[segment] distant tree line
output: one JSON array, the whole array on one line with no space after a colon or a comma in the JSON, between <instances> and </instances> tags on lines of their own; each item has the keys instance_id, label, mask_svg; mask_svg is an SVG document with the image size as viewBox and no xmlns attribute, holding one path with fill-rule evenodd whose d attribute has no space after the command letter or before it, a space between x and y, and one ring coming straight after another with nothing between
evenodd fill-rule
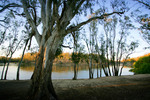
<instances>
[{"instance_id":1,"label":"distant tree line","mask_svg":"<svg viewBox=\"0 0 150 100\"><path fill-rule=\"evenodd\" d=\"M9 59L4 56L0 56L0 63L3 63L8 62ZM10 62L18 62L20 59L21 58L12 58Z\"/></svg>"},{"instance_id":2,"label":"distant tree line","mask_svg":"<svg viewBox=\"0 0 150 100\"><path fill-rule=\"evenodd\" d=\"M31 62L35 62L36 58L36 55L38 54L34 53L27 53L24 55L23 62L24 63ZM0 56L0 63L4 63L9 61L9 59L8 58L4 56ZM10 62L18 63L21 59L21 57L17 57L19 58L11 58L11 61Z\"/></svg>"}]
</instances>

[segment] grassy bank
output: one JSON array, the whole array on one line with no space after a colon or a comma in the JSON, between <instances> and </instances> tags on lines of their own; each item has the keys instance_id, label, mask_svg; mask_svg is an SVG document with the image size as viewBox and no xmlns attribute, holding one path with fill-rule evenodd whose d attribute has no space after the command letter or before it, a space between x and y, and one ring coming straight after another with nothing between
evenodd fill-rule
<instances>
[{"instance_id":1,"label":"grassy bank","mask_svg":"<svg viewBox=\"0 0 150 100\"><path fill-rule=\"evenodd\" d=\"M140 75L123 76L117 77L105 77L96 79L72 80L53 80L54 87L58 96L60 100L149 100L150 96L150 74L142 74ZM5 80L7 81L1 80L0 83L0 98L3 100L25 100L27 92L32 81L28 80L17 81L13 80Z\"/></svg>"}]
</instances>

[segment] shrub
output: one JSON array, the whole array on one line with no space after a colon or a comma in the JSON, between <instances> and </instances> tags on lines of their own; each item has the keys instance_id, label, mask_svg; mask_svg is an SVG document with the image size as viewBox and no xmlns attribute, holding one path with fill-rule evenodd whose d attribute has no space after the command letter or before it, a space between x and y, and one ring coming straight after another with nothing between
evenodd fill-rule
<instances>
[{"instance_id":1,"label":"shrub","mask_svg":"<svg viewBox=\"0 0 150 100\"><path fill-rule=\"evenodd\" d=\"M149 73L150 75L150 56L146 56L139 59L139 60L135 62L133 66L134 66L134 68L130 70L136 74L148 74Z\"/></svg>"}]
</instances>

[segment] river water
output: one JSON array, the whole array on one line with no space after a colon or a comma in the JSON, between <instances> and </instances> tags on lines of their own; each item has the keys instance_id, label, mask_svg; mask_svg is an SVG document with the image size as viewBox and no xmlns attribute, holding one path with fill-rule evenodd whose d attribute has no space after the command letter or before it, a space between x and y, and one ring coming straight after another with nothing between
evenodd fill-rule
<instances>
[{"instance_id":1,"label":"river water","mask_svg":"<svg viewBox=\"0 0 150 100\"><path fill-rule=\"evenodd\" d=\"M52 79L72 79L74 74L73 68L74 70L73 66L68 67L62 66L53 66ZM29 66L27 67L21 67L20 72L20 78L21 80L30 79L33 73L34 67L35 66ZM17 65L18 64L11 63L9 67L8 72L7 79L10 80L14 80L16 79ZM87 79L89 78L89 74L88 67L86 66L79 66L78 71L78 77L76 78L81 79ZM129 72L129 70L132 68L128 67L124 67L122 73L122 75L131 75L135 74L133 72ZM97 70L96 68L92 71L94 71L94 78L97 78ZM0 69L0 77L2 72L3 67L1 64ZM102 71L102 77L104 77L105 76L103 70ZM98 70L99 75L100 74L100 70Z\"/></svg>"}]
</instances>

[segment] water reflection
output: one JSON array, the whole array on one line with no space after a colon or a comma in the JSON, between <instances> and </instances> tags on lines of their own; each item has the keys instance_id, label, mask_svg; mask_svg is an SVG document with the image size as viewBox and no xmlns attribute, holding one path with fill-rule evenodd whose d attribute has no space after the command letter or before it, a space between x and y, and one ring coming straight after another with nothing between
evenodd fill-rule
<instances>
[{"instance_id":1,"label":"water reflection","mask_svg":"<svg viewBox=\"0 0 150 100\"><path fill-rule=\"evenodd\" d=\"M53 66L52 79L72 79L74 74L73 71L74 70L73 66L68 67L62 66L57 66L55 65ZM20 79L24 80L25 79L30 79L32 75L34 68L33 64L31 67L31 65L29 66L22 66L20 70ZM85 66L81 65L83 66L79 66L78 73L78 79L88 79L89 77L89 73L88 68L89 67ZM16 79L17 65L18 64L10 64L8 72L7 79L13 80L11 79ZM133 75L133 73L128 71L132 68L126 67L123 69L122 75ZM96 68L92 71L94 71L94 78L98 77L97 76L97 70ZM1 76L3 66L0 66L0 74ZM102 71L102 76L105 76L103 70ZM100 70L98 70L98 71L100 75Z\"/></svg>"},{"instance_id":2,"label":"water reflection","mask_svg":"<svg viewBox=\"0 0 150 100\"><path fill-rule=\"evenodd\" d=\"M31 66L21 66L21 68L19 69L26 71L33 72L33 71L35 67L32 65L33 66L29 65Z\"/></svg>"},{"instance_id":3,"label":"water reflection","mask_svg":"<svg viewBox=\"0 0 150 100\"><path fill-rule=\"evenodd\" d=\"M52 70L54 71L52 72L63 72L74 71L73 65L67 67L65 66L58 66L54 65ZM84 65L82 66L78 66L78 70L80 71L81 70L88 70L88 67Z\"/></svg>"}]
</instances>

